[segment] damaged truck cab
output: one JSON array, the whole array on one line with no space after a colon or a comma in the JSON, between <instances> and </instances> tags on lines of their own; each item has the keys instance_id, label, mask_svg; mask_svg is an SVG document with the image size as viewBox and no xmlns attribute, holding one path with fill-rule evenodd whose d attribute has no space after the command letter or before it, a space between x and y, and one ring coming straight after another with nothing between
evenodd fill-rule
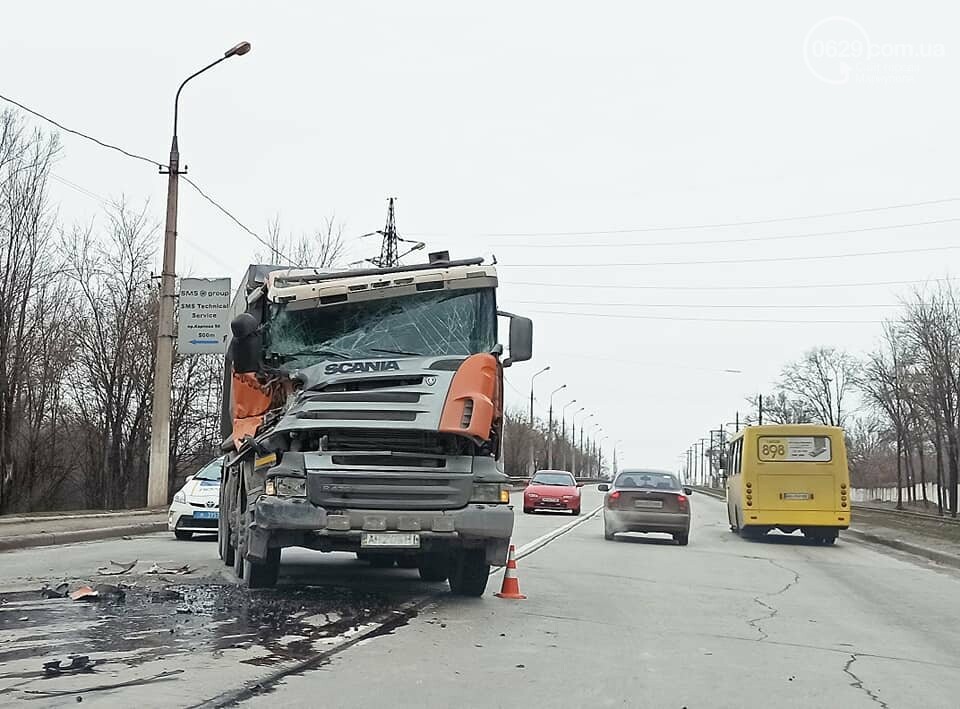
<instances>
[{"instance_id":1,"label":"damaged truck cab","mask_svg":"<svg viewBox=\"0 0 960 709\"><path fill-rule=\"evenodd\" d=\"M233 303L232 335L226 358L221 426L226 453L220 503L220 556L250 588L276 584L282 547L298 546L323 551L352 551L373 564L417 567L424 581L448 580L453 593L482 596L491 565L504 565L513 526L509 481L502 468L503 367L532 357L532 321L496 310L497 271L479 259L452 261L443 253L431 255L429 264L379 269L331 271L250 265ZM498 317L510 318L508 358L503 359L498 337Z\"/></svg>"}]
</instances>

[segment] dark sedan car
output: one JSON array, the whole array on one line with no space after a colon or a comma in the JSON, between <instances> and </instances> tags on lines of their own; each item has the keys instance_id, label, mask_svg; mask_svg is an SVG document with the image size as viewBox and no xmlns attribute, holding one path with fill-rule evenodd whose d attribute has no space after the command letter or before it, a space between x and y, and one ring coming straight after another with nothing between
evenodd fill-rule
<instances>
[{"instance_id":1,"label":"dark sedan car","mask_svg":"<svg viewBox=\"0 0 960 709\"><path fill-rule=\"evenodd\" d=\"M669 533L679 545L687 545L689 540L690 518L690 497L692 490L682 487L676 476L668 472L652 470L633 469L621 471L612 485L600 484L598 490L606 492L603 511L605 539L611 540L620 532Z\"/></svg>"}]
</instances>

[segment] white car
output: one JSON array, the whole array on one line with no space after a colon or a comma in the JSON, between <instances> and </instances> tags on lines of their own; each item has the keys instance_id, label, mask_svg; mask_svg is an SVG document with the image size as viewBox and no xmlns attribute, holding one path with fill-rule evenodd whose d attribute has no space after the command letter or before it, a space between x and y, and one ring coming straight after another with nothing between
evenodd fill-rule
<instances>
[{"instance_id":1,"label":"white car","mask_svg":"<svg viewBox=\"0 0 960 709\"><path fill-rule=\"evenodd\" d=\"M217 534L219 522L219 499L222 465L224 458L220 457L209 463L192 476L188 477L184 485L175 495L168 514L168 529L180 540L189 540L194 533Z\"/></svg>"}]
</instances>

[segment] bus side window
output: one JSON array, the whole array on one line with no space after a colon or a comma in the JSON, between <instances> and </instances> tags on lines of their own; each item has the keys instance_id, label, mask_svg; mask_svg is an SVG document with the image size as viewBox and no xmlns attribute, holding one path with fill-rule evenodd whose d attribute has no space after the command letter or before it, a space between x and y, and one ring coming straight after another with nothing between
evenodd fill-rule
<instances>
[{"instance_id":1,"label":"bus side window","mask_svg":"<svg viewBox=\"0 0 960 709\"><path fill-rule=\"evenodd\" d=\"M741 460L742 456L743 444L742 446L743 440L742 438L735 443L734 460L735 460L734 465L735 474L740 474L742 467Z\"/></svg>"}]
</instances>

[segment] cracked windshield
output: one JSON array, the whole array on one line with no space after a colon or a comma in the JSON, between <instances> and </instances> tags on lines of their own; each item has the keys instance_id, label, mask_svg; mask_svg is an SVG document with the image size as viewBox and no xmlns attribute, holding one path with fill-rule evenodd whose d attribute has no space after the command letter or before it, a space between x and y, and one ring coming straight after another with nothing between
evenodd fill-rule
<instances>
[{"instance_id":1,"label":"cracked windshield","mask_svg":"<svg viewBox=\"0 0 960 709\"><path fill-rule=\"evenodd\" d=\"M395 358L399 356L444 355L464 356L492 350L496 342L496 308L493 289L444 290L309 309L276 308L267 326L270 355L290 366L305 366L333 358L348 359Z\"/></svg>"},{"instance_id":2,"label":"cracked windshield","mask_svg":"<svg viewBox=\"0 0 960 709\"><path fill-rule=\"evenodd\" d=\"M6 2L0 94L0 707L410 709L957 709L960 704L960 146L960 3L582 2L220 3Z\"/></svg>"}]
</instances>

